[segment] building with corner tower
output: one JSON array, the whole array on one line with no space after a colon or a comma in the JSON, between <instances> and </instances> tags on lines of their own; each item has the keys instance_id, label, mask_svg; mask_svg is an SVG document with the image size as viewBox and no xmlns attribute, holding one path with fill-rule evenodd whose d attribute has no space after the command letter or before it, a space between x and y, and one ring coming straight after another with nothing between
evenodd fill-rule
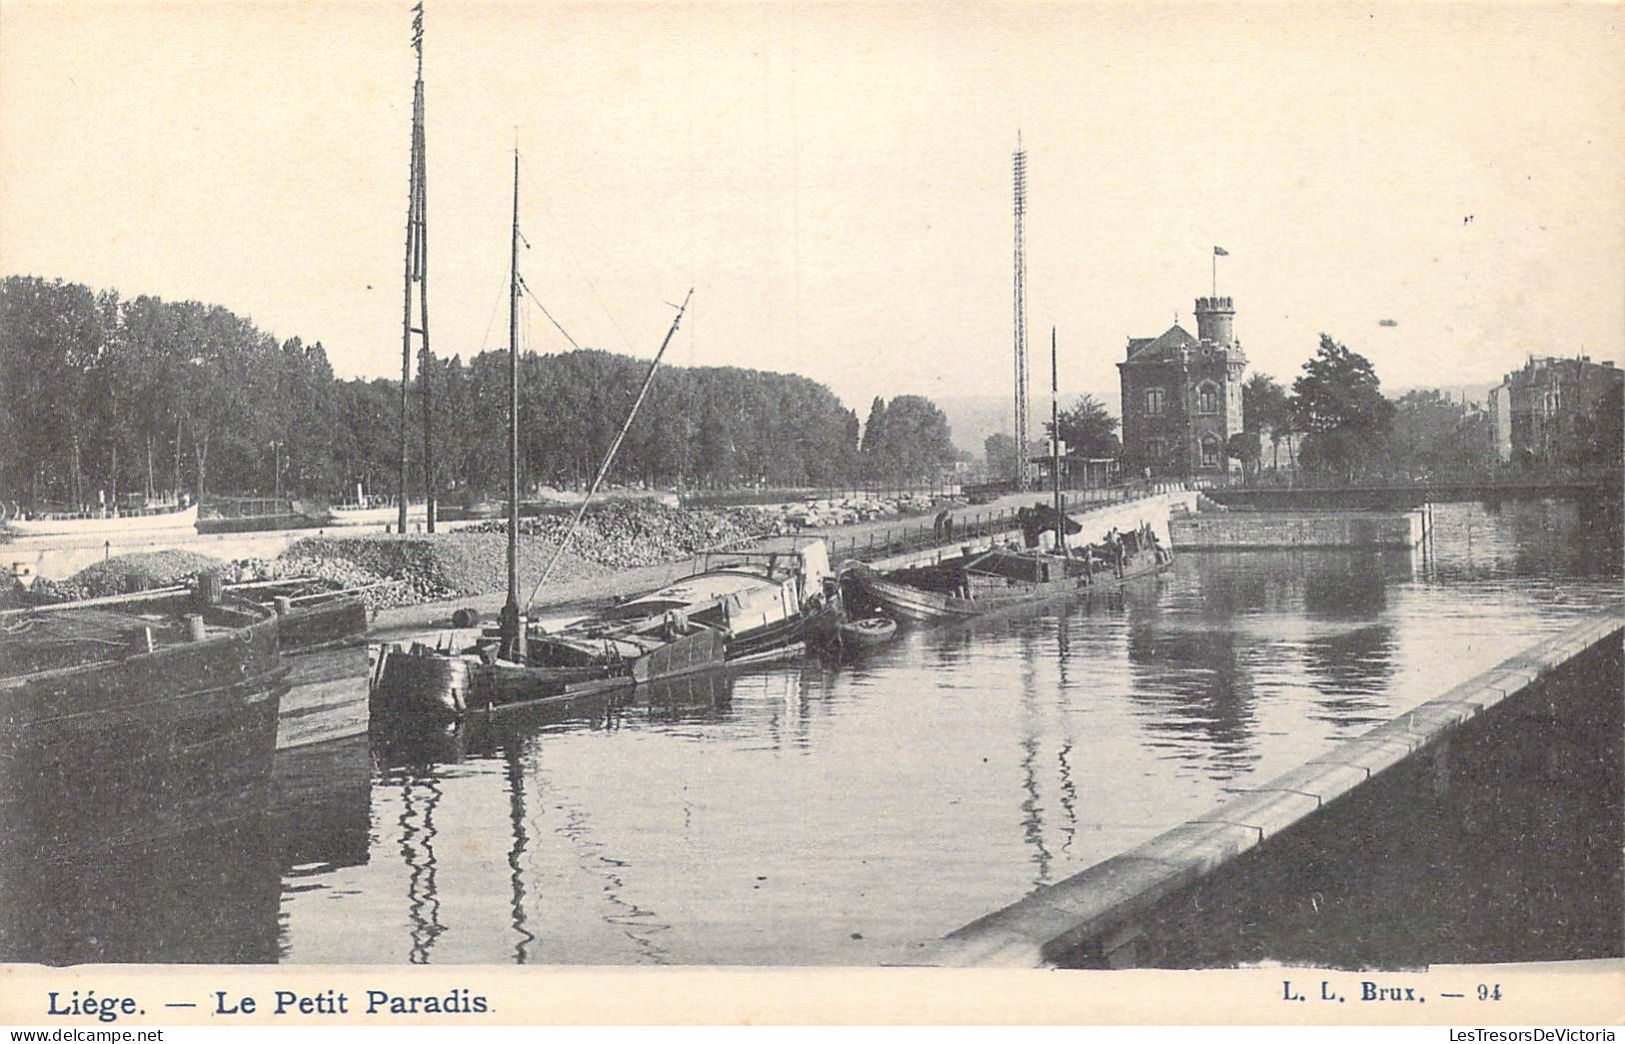
<instances>
[{"instance_id":1,"label":"building with corner tower","mask_svg":"<svg viewBox=\"0 0 1625 1044\"><path fill-rule=\"evenodd\" d=\"M1140 474L1148 467L1153 476L1188 478L1225 474L1242 466L1225 455L1228 439L1243 430L1242 382L1247 358L1233 331L1234 308L1232 298L1215 296L1196 299L1197 334L1193 336L1177 323L1155 338L1129 338L1125 360L1119 363L1122 404L1123 455L1127 474Z\"/></svg>"}]
</instances>

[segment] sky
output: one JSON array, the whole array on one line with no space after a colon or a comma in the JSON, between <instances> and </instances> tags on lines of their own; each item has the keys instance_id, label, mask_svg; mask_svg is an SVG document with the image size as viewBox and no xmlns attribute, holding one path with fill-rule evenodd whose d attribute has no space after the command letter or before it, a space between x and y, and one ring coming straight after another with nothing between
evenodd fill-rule
<instances>
[{"instance_id":1,"label":"sky","mask_svg":"<svg viewBox=\"0 0 1625 1044\"><path fill-rule=\"evenodd\" d=\"M1057 328L1062 387L1115 398L1125 339L1193 323L1193 298L1210 292L1212 246L1228 249L1216 273L1252 367L1290 382L1325 331L1371 359L1386 388L1494 380L1534 352L1625 360L1625 8L1583 4L1317 5L636 3L486 4L426 0L430 334L440 356L504 347L513 149L521 151L522 273L575 342L650 358L688 287L695 301L668 361L794 371L825 383L863 415L872 396L1009 394L1011 386L1011 154L1019 133L1028 153L1027 269L1035 399L1047 398L1049 328ZM278 336L322 342L340 377L398 375L413 59L409 3L0 1L0 271L224 305ZM543 352L570 346L527 302L524 343Z\"/></svg>"}]
</instances>

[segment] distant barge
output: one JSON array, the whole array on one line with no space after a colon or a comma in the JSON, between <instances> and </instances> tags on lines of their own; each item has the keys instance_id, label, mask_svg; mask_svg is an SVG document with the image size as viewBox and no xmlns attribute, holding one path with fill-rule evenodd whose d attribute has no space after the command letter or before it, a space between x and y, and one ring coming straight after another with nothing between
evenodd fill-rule
<instances>
[{"instance_id":1,"label":"distant barge","mask_svg":"<svg viewBox=\"0 0 1625 1044\"><path fill-rule=\"evenodd\" d=\"M1171 568L1173 555L1143 532L1124 534L1121 566L1114 548L1102 546L1080 548L1075 557L1037 550L1021 552L997 548L980 551L965 550L960 556L925 566L882 572L862 563L850 562L841 569L843 596L852 611L878 610L890 618L919 624L978 616L990 612L1107 589Z\"/></svg>"}]
</instances>

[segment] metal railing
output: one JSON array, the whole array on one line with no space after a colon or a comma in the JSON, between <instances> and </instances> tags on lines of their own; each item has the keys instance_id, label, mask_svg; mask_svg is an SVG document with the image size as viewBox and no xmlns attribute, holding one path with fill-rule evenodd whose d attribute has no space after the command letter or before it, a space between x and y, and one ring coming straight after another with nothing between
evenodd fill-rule
<instances>
[{"instance_id":1,"label":"metal railing","mask_svg":"<svg viewBox=\"0 0 1625 1044\"><path fill-rule=\"evenodd\" d=\"M976 542L1019 529L1016 510L1006 510L997 512L983 512L967 517L956 518L951 527L938 527L932 522L870 530L867 534L856 534L845 537L825 537L832 563L853 559L868 561L903 553L966 542ZM809 531L807 535L816 535L816 531Z\"/></svg>"}]
</instances>

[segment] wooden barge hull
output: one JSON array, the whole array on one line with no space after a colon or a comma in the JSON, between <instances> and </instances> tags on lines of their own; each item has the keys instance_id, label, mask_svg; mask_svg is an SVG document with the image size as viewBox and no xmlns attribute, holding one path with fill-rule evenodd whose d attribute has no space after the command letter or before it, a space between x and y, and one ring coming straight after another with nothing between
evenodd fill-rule
<instances>
[{"instance_id":1,"label":"wooden barge hull","mask_svg":"<svg viewBox=\"0 0 1625 1044\"><path fill-rule=\"evenodd\" d=\"M490 664L473 654L450 655L421 646L385 648L372 690L386 709L453 719L469 712L591 696L722 666L725 661L725 645L721 633L702 627L626 664L587 667L526 667L500 662Z\"/></svg>"},{"instance_id":2,"label":"wooden barge hull","mask_svg":"<svg viewBox=\"0 0 1625 1044\"><path fill-rule=\"evenodd\" d=\"M287 670L279 657L277 619L240 614L245 624L195 642L161 646L155 652L0 678L0 865L35 855L30 846L47 846L39 852L51 860L137 841L145 842L261 815L265 810L282 695L287 691Z\"/></svg>"},{"instance_id":3,"label":"wooden barge hull","mask_svg":"<svg viewBox=\"0 0 1625 1044\"><path fill-rule=\"evenodd\" d=\"M382 649L371 687L375 714L414 714L452 720L472 711L486 711L508 706L531 705L597 695L634 685L633 675L624 672L610 673L601 669L526 667L503 663L487 663L474 654L447 654L421 646L406 648L393 646Z\"/></svg>"},{"instance_id":4,"label":"wooden barge hull","mask_svg":"<svg viewBox=\"0 0 1625 1044\"><path fill-rule=\"evenodd\" d=\"M791 618L732 641L714 628L702 626L635 659L623 667L524 667L501 663L489 664L472 655L448 655L420 646L409 649L394 647L384 649L373 689L394 710L453 719L466 713L520 704L566 701L712 670L732 664L763 662L800 655L810 635L833 629L839 606L829 605L813 614Z\"/></svg>"},{"instance_id":5,"label":"wooden barge hull","mask_svg":"<svg viewBox=\"0 0 1625 1044\"><path fill-rule=\"evenodd\" d=\"M352 595L290 609L280 614L280 647L290 670L289 689L282 700L277 739L279 750L365 734L370 724L368 687L369 661L366 636L369 620L364 602Z\"/></svg>"},{"instance_id":6,"label":"wooden barge hull","mask_svg":"<svg viewBox=\"0 0 1625 1044\"><path fill-rule=\"evenodd\" d=\"M359 597L348 595L309 605L295 606L282 614L279 629L281 651L286 654L295 654L362 644L369 625L368 613L365 604Z\"/></svg>"},{"instance_id":7,"label":"wooden barge hull","mask_svg":"<svg viewBox=\"0 0 1625 1044\"><path fill-rule=\"evenodd\" d=\"M277 750L282 750L362 735L368 732L370 720L368 690L369 656L366 644L353 642L340 647L284 655L289 671L287 693L282 697L277 736Z\"/></svg>"}]
</instances>

